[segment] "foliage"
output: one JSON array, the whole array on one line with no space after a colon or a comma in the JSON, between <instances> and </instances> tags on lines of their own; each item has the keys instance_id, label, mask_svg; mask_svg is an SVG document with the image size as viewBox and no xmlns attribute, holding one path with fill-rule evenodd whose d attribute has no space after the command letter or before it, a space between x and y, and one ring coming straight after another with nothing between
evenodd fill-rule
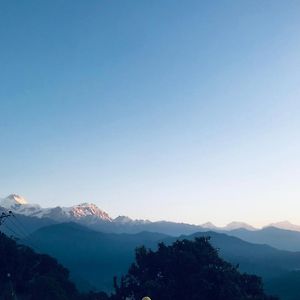
<instances>
[{"instance_id":1,"label":"foliage","mask_svg":"<svg viewBox=\"0 0 300 300\"><path fill-rule=\"evenodd\" d=\"M177 241L170 246L160 243L157 251L153 251L144 247L136 249L136 261L130 268L126 276L122 276L119 285L115 279L115 295L112 297L116 300L135 299L140 299L144 296L150 296L151 299L194 300L270 300L275 298L265 295L263 288L261 279L257 276L240 273L237 268L220 258L216 249L211 246L208 238L197 238L193 241L185 240Z\"/></svg>"},{"instance_id":2,"label":"foliage","mask_svg":"<svg viewBox=\"0 0 300 300\"><path fill-rule=\"evenodd\" d=\"M170 246L160 243L157 252L140 246L136 251L136 258L126 275L121 278L120 284L115 277L115 293L110 296L103 292L83 294L79 293L69 279L69 272L54 259L47 255L38 254L26 246L19 245L13 240L8 238L4 234L0 234L0 299L14 299L11 292L15 291L19 299L30 300L123 300L128 299L139 300L146 296L150 296L152 300L160 299L191 300L268 300L274 299L264 294L261 278L256 276L240 273L237 268L220 258L216 249L211 246L208 238L197 238L193 241L187 240L177 241Z\"/></svg>"},{"instance_id":3,"label":"foliage","mask_svg":"<svg viewBox=\"0 0 300 300\"><path fill-rule=\"evenodd\" d=\"M76 299L78 295L76 288L68 279L69 274L67 269L58 264L56 260L47 255L37 254L29 248L23 245L19 245L13 240L0 233L0 299L12 299L11 295L13 290L21 299L40 300L61 300Z\"/></svg>"}]
</instances>

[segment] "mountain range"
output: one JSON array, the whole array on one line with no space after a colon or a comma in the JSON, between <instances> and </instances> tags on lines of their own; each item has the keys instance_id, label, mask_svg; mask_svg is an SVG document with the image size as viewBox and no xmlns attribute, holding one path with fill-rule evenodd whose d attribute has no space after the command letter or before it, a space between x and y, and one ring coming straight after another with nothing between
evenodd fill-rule
<instances>
[{"instance_id":1,"label":"mountain range","mask_svg":"<svg viewBox=\"0 0 300 300\"><path fill-rule=\"evenodd\" d=\"M51 208L43 208L37 204L29 204L24 198L16 194L12 194L7 197L3 199L0 199L0 207L10 210L16 213L32 217L43 218L49 218L59 222L66 221L75 220L82 220L86 219L90 222L97 222L102 221L111 222L112 220L108 214L102 210L98 208L95 204L88 203L84 203L80 204L70 207L61 207L59 206Z\"/></svg>"},{"instance_id":2,"label":"mountain range","mask_svg":"<svg viewBox=\"0 0 300 300\"><path fill-rule=\"evenodd\" d=\"M150 248L155 248L160 241L169 244L178 239L193 239L198 236L210 236L213 246L219 249L220 255L227 260L240 266L240 270L262 276L268 290L272 294L281 295L284 300L295 300L300 298L300 232L296 230L297 226L284 221L261 229L255 228L243 222L233 222L224 227L218 227L209 222L199 225L162 221L152 222L148 220L133 220L125 215L114 218L94 204L84 203L69 207L42 208L39 204L29 204L23 197L13 194L0 200L0 213L12 211L12 216L6 219L0 230L40 252L49 254L58 259L58 261L70 269L72 278L82 290L101 289L108 291L112 288L112 279L114 275L120 276L126 272L133 259L135 247L143 245ZM289 291L282 286L289 286Z\"/></svg>"},{"instance_id":3,"label":"mountain range","mask_svg":"<svg viewBox=\"0 0 300 300\"><path fill-rule=\"evenodd\" d=\"M57 222L68 222L72 221L87 224L95 227L100 223L115 223L121 226L124 225L130 225L132 231L140 232L139 226L148 224L149 229L153 227L156 229L156 225L149 225L155 223L162 224L180 224L187 232L182 233L192 233L192 231L204 230L225 231L229 231L241 229L245 229L249 231L257 231L258 229L244 222L232 222L223 227L219 227L210 222L207 222L200 225L193 225L182 223L178 223L163 221L152 222L148 220L134 220L127 216L121 215L113 219L109 214L92 203L83 203L69 207L58 206L50 208L43 208L38 204L29 204L23 197L16 194L12 194L4 198L0 199L0 207L14 212L15 213L31 217L42 218L48 218ZM291 223L287 221L280 221L282 222L272 223L264 228L273 227L287 230L298 231L300 232L300 226ZM174 232L174 235L178 235L178 232ZM167 233L172 235L172 232Z\"/></svg>"},{"instance_id":4,"label":"mountain range","mask_svg":"<svg viewBox=\"0 0 300 300\"><path fill-rule=\"evenodd\" d=\"M93 288L108 291L112 289L113 276L119 277L127 271L133 260L135 248L143 245L149 248L155 249L160 241L168 245L178 239L191 239L202 236L209 236L213 246L219 249L219 252L222 257L235 265L239 264L239 269L243 272L253 273L262 276L267 285L268 291L273 295L277 285L273 286L273 282L280 282L280 278L285 278L294 272L298 277L298 271L300 268L300 252L294 252L284 251L265 245L253 244L227 234L210 231L206 232L196 233L192 235L183 235L179 237L173 237L158 233L145 232L141 232L137 234L122 234L97 232L86 227L75 223L61 223L55 225L44 227L36 231L25 240L23 242L32 247L39 252L46 253L56 258L71 271L71 276L78 286L87 289ZM299 294L300 290L298 283L292 286L293 291Z\"/></svg>"},{"instance_id":5,"label":"mountain range","mask_svg":"<svg viewBox=\"0 0 300 300\"><path fill-rule=\"evenodd\" d=\"M155 232L172 236L189 235L199 232L211 231L228 234L242 239L248 242L259 244L267 244L278 249L292 251L300 251L300 231L284 229L292 227L296 229L296 226L286 222L276 223L261 229L257 229L243 222L233 222L224 227L218 227L209 222L201 225L196 225L166 221L160 221L152 222L148 220L133 220L126 216L120 216L116 218L110 217L108 213L99 208L94 204L84 203L69 207L42 208L39 204L30 204L22 197L15 194L12 194L7 197L0 200L0 210L7 211L13 211L18 217L18 221L23 222L22 230L17 230L12 222L16 219L11 219L2 230L8 234L12 234L21 238L44 226L68 222L72 222L86 226L96 231L107 233L123 233L134 234L145 231L151 232ZM278 226L282 225L283 229Z\"/></svg>"}]
</instances>

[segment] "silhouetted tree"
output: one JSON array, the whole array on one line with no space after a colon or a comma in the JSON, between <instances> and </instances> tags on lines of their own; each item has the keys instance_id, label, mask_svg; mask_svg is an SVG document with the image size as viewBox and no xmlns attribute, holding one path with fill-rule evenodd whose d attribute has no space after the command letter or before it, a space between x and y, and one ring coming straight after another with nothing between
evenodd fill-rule
<instances>
[{"instance_id":1,"label":"silhouetted tree","mask_svg":"<svg viewBox=\"0 0 300 300\"><path fill-rule=\"evenodd\" d=\"M13 240L0 233L0 299L14 299L11 295L11 290L15 291L19 298L33 300L62 300L77 299L78 293L73 283L69 282L69 272L53 258L47 255L38 254L28 247L18 244Z\"/></svg>"},{"instance_id":2,"label":"silhouetted tree","mask_svg":"<svg viewBox=\"0 0 300 300\"><path fill-rule=\"evenodd\" d=\"M240 273L237 268L233 266L219 257L217 250L213 248L209 242L209 238L200 237L192 241L187 240L177 241L170 246L160 243L157 251L153 251L144 247L136 249L135 263L130 268L127 275L121 278L120 283L115 285L115 294L112 298L116 300L134 299L138 300L145 296L150 296L152 300L178 300L269 300L277 298L268 296L264 293L261 279L257 276Z\"/></svg>"}]
</instances>

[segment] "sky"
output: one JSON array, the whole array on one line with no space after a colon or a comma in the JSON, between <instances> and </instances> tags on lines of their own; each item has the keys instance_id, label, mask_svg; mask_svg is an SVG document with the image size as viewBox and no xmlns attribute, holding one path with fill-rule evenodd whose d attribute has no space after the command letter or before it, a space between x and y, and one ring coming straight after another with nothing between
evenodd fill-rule
<instances>
[{"instance_id":1,"label":"sky","mask_svg":"<svg viewBox=\"0 0 300 300\"><path fill-rule=\"evenodd\" d=\"M168 220L198 224L210 221L221 226L231 221L245 221L258 227L276 221L287 220L300 225L300 2L288 0L239 1L115 0L73 0L29 1L3 0L0 4L0 198L16 192L31 202L47 207L59 205L68 206L84 202L93 202L113 216L124 215L139 219Z\"/></svg>"}]
</instances>

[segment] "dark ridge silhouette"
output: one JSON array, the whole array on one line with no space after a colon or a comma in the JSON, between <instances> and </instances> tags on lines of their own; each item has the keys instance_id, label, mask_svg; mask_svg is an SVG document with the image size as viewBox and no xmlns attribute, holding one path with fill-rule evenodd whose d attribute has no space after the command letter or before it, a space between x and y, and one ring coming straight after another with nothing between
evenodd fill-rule
<instances>
[{"instance_id":1,"label":"dark ridge silhouette","mask_svg":"<svg viewBox=\"0 0 300 300\"><path fill-rule=\"evenodd\" d=\"M0 299L14 299L12 294L16 294L21 299L41 300L60 299L77 299L78 295L74 284L69 281L69 274L68 270L58 263L55 259L43 254L37 254L29 248L23 245L19 245L13 240L0 233Z\"/></svg>"},{"instance_id":2,"label":"dark ridge silhouette","mask_svg":"<svg viewBox=\"0 0 300 300\"><path fill-rule=\"evenodd\" d=\"M136 234L116 234L102 233L91 230L83 226L73 223L65 223L42 228L31 235L27 242L37 245L39 249L55 257L69 269L72 277L75 281L78 287L87 290L92 287L96 290L112 291L112 279L114 275L120 276L126 272L134 259L134 249L139 246L143 245L154 250L157 248L157 243L164 241L168 246L179 238L176 238L157 233L143 232ZM239 264L239 269L243 272L252 273L263 277L264 281L268 282L267 288L269 292L273 294L273 288L277 288L271 283L275 279L280 281L280 278L284 278L287 274L300 268L300 253L279 250L266 245L252 244L235 237L229 236L225 234L208 231L210 232L202 232L188 236L182 236L178 239L192 239L203 236L205 237L210 236L212 245L219 249L220 256L234 265ZM292 291L295 295L300 292L299 284L294 284ZM81 283L85 280L85 286Z\"/></svg>"}]
</instances>

